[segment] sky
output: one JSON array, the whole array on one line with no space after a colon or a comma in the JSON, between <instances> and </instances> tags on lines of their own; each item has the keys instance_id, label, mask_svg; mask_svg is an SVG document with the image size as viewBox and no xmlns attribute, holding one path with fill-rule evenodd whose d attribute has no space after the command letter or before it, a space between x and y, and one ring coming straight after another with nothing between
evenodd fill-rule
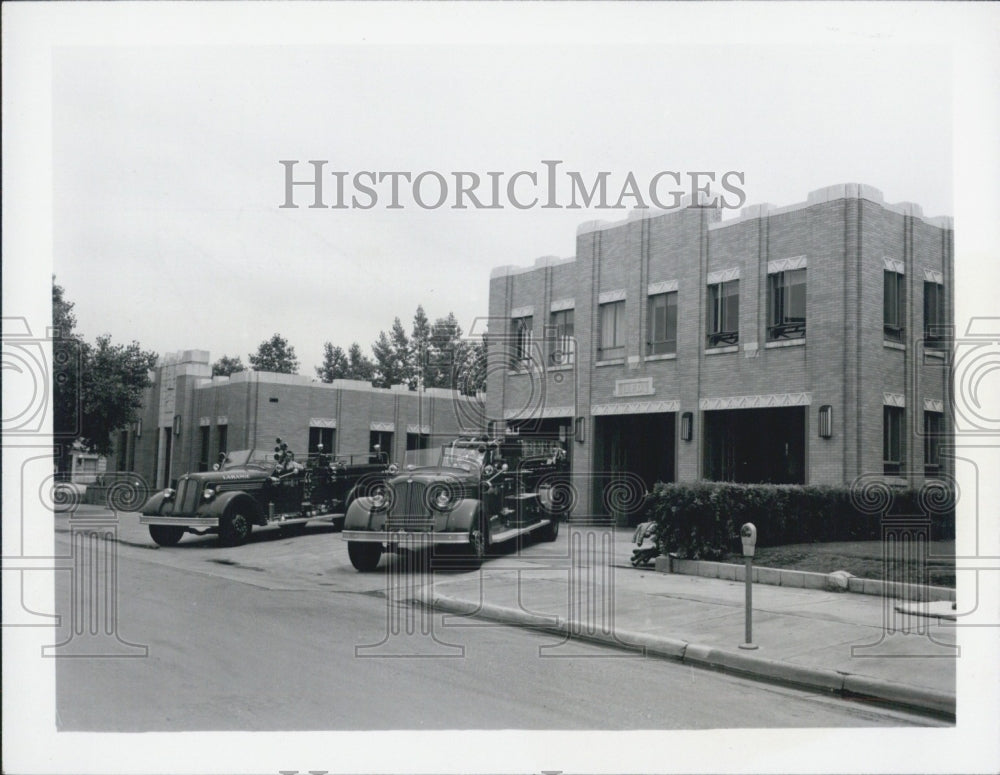
<instances>
[{"instance_id":1,"label":"sky","mask_svg":"<svg viewBox=\"0 0 1000 775\"><path fill-rule=\"evenodd\" d=\"M928 216L953 214L950 50L875 40L836 46L674 45L411 45L64 47L53 55L53 270L75 308L79 329L89 340L103 332L161 353L194 348L243 358L276 331L294 345L304 374L320 363L324 344L369 346L399 316L408 330L418 303L432 320L453 311L466 332L482 330L492 267L531 264L538 256L573 256L577 226L590 219L621 220L639 202L626 197L622 209L517 209L502 195L502 209L453 209L454 171L502 172L504 184L520 169L545 176L544 160L561 161L559 202L569 204L567 172L577 171L585 182L607 170L612 206L630 171L644 190L659 171L679 172L686 191L690 172L741 172L746 203L799 203L811 190L843 182L863 182L881 189L888 201L916 201ZM285 160L296 160L296 180L310 179L312 160L326 160L325 205L336 201L333 171L346 172L348 202L355 172L439 172L449 180L449 200L438 210L418 206L404 180L399 209L390 209L388 181L378 186L380 199L374 208L315 209L309 189L295 188L296 209L285 208ZM439 189L432 176L421 184L422 202L433 205ZM661 203L670 204L671 178L661 179ZM515 197L530 202L529 182L521 179ZM490 200L486 181L479 200Z\"/></svg>"}]
</instances>

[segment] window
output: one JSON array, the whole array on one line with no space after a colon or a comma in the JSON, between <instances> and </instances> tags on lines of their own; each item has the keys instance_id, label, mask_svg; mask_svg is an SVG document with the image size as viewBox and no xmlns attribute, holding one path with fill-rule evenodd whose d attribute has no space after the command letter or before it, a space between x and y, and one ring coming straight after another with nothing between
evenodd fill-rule
<instances>
[{"instance_id":1,"label":"window","mask_svg":"<svg viewBox=\"0 0 1000 775\"><path fill-rule=\"evenodd\" d=\"M317 455L320 451L319 446L322 445L322 450L325 455L332 455L335 451L335 429L328 427L309 427L308 455Z\"/></svg>"},{"instance_id":2,"label":"window","mask_svg":"<svg viewBox=\"0 0 1000 775\"><path fill-rule=\"evenodd\" d=\"M420 433L407 433L406 440L406 447L407 451L429 449L430 439L429 434Z\"/></svg>"},{"instance_id":3,"label":"window","mask_svg":"<svg viewBox=\"0 0 1000 775\"><path fill-rule=\"evenodd\" d=\"M513 351L511 355L511 368L515 368L531 358L532 317L528 317L516 318L512 319L512 329Z\"/></svg>"},{"instance_id":4,"label":"window","mask_svg":"<svg viewBox=\"0 0 1000 775\"><path fill-rule=\"evenodd\" d=\"M738 343L739 320L739 280L725 282L708 286L707 324L707 347L713 347L728 345L734 345Z\"/></svg>"},{"instance_id":5,"label":"window","mask_svg":"<svg viewBox=\"0 0 1000 775\"><path fill-rule=\"evenodd\" d=\"M884 340L894 342L904 342L905 324L905 291L904 274L892 271L884 270Z\"/></svg>"},{"instance_id":6,"label":"window","mask_svg":"<svg viewBox=\"0 0 1000 775\"><path fill-rule=\"evenodd\" d=\"M210 439L210 426L206 425L200 427L200 447L198 469L200 471L208 471L210 467L210 451L209 447Z\"/></svg>"},{"instance_id":7,"label":"window","mask_svg":"<svg viewBox=\"0 0 1000 775\"><path fill-rule=\"evenodd\" d=\"M768 299L769 316L768 321L768 341L804 338L806 330L806 269L797 269L769 274Z\"/></svg>"},{"instance_id":8,"label":"window","mask_svg":"<svg viewBox=\"0 0 1000 775\"><path fill-rule=\"evenodd\" d=\"M372 452L377 444L381 450L378 450L386 456L386 460L391 461L393 457L392 442L393 444L393 433L388 431L370 431L370 437L369 448Z\"/></svg>"},{"instance_id":9,"label":"window","mask_svg":"<svg viewBox=\"0 0 1000 775\"><path fill-rule=\"evenodd\" d=\"M924 416L924 458L925 476L937 476L940 472L940 443L944 433L944 414L937 412L925 411Z\"/></svg>"},{"instance_id":10,"label":"window","mask_svg":"<svg viewBox=\"0 0 1000 775\"><path fill-rule=\"evenodd\" d=\"M574 309L561 310L551 314L550 328L548 332L550 338L549 347L549 362L551 366L570 365L574 363L575 350L574 329Z\"/></svg>"},{"instance_id":11,"label":"window","mask_svg":"<svg viewBox=\"0 0 1000 775\"><path fill-rule=\"evenodd\" d=\"M623 358L625 354L625 301L617 301L599 305L599 324L600 328L598 354L598 360L605 360L619 358Z\"/></svg>"},{"instance_id":12,"label":"window","mask_svg":"<svg viewBox=\"0 0 1000 775\"><path fill-rule=\"evenodd\" d=\"M653 295L648 298L648 330L646 350L646 355L676 354L677 336L677 292L666 293Z\"/></svg>"},{"instance_id":13,"label":"window","mask_svg":"<svg viewBox=\"0 0 1000 775\"><path fill-rule=\"evenodd\" d=\"M941 329L944 325L944 304L943 285L935 282L924 282L924 344L926 348L941 349L945 344L945 332Z\"/></svg>"},{"instance_id":14,"label":"window","mask_svg":"<svg viewBox=\"0 0 1000 775\"><path fill-rule=\"evenodd\" d=\"M884 475L902 476L905 464L905 446L903 440L903 409L899 407L883 406L883 455Z\"/></svg>"},{"instance_id":15,"label":"window","mask_svg":"<svg viewBox=\"0 0 1000 775\"><path fill-rule=\"evenodd\" d=\"M218 447L218 453L228 452L228 425L217 425Z\"/></svg>"},{"instance_id":16,"label":"window","mask_svg":"<svg viewBox=\"0 0 1000 775\"><path fill-rule=\"evenodd\" d=\"M116 465L118 471L125 471L127 456L128 434L127 430L119 431L118 438L118 442L116 445L116 457L117 461Z\"/></svg>"}]
</instances>

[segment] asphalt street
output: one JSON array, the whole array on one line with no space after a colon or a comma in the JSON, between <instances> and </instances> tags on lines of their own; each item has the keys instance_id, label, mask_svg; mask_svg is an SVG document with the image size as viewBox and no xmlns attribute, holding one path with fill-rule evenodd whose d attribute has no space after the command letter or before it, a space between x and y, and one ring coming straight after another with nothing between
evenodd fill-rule
<instances>
[{"instance_id":1,"label":"asphalt street","mask_svg":"<svg viewBox=\"0 0 1000 775\"><path fill-rule=\"evenodd\" d=\"M493 729L689 729L751 727L818 727L938 725L933 719L581 643L565 649L558 636L425 611L396 601L436 576L392 557L383 559L382 571L359 575L348 562L345 543L329 525L313 522L300 535L287 536L274 529L258 529L245 547L220 548L213 537L186 536L176 548L156 548L135 514L123 513L108 533L114 538L90 559L95 567L117 569L91 584L72 572L57 573L57 611L63 618L54 642L68 644L64 653L90 650L106 656L57 659L57 722L62 731ZM544 562L545 547L528 545L519 556L502 554L483 565ZM56 515L56 551L71 553L72 535L67 514ZM94 636L88 620L111 622L112 636L98 625ZM116 596L117 609L101 607Z\"/></svg>"}]
</instances>

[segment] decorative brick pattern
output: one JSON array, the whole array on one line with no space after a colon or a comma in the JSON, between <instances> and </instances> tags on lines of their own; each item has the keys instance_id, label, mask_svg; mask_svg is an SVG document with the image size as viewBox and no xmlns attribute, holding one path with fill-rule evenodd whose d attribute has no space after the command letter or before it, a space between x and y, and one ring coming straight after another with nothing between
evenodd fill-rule
<instances>
[{"instance_id":1,"label":"decorative brick pattern","mask_svg":"<svg viewBox=\"0 0 1000 775\"><path fill-rule=\"evenodd\" d=\"M810 405L813 401L809 392L798 393L735 396L715 398L704 398L699 400L699 408L706 411L737 409L754 409Z\"/></svg>"},{"instance_id":2,"label":"decorative brick pattern","mask_svg":"<svg viewBox=\"0 0 1000 775\"><path fill-rule=\"evenodd\" d=\"M905 395L900 393L887 392L883 392L883 405L904 408L906 404Z\"/></svg>"}]
</instances>

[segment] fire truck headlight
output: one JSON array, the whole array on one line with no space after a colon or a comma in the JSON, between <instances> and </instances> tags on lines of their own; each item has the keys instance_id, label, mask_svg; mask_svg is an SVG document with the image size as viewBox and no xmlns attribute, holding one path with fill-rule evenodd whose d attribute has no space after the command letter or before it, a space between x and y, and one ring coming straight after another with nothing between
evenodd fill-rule
<instances>
[{"instance_id":1,"label":"fire truck headlight","mask_svg":"<svg viewBox=\"0 0 1000 775\"><path fill-rule=\"evenodd\" d=\"M214 490L210 489L206 489L203 493L204 500L208 501L212 499L216 494Z\"/></svg>"}]
</instances>

